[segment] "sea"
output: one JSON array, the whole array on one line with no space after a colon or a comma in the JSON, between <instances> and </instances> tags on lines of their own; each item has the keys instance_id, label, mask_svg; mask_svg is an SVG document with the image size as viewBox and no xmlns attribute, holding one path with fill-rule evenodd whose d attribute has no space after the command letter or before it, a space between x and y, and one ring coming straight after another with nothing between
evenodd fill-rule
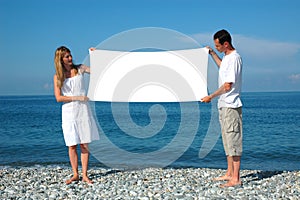
<instances>
[{"instance_id":1,"label":"sea","mask_svg":"<svg viewBox=\"0 0 300 200\"><path fill-rule=\"evenodd\" d=\"M90 152L89 167L103 167L111 168L113 163L124 168L136 168L156 166L180 168L211 168L226 169L227 165L221 138L217 114L216 101L208 104L197 102L169 103L129 103L91 102L91 107L100 130L100 140L91 143ZM0 167L57 166L69 167L68 149L65 145L61 125L61 109L62 103L57 103L53 95L28 95L24 96L0 96ZM243 106L243 154L241 160L241 169L264 170L268 171L287 170L300 170L300 92L243 92L242 96Z\"/></svg>"}]
</instances>

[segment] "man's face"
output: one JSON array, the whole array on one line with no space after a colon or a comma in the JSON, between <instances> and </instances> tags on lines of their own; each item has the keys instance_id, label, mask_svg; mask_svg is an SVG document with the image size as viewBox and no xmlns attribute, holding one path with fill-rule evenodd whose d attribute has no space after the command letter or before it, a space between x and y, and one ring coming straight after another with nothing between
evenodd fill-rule
<instances>
[{"instance_id":1,"label":"man's face","mask_svg":"<svg viewBox=\"0 0 300 200\"><path fill-rule=\"evenodd\" d=\"M219 39L215 39L214 41L215 45L215 47L217 50L218 51L221 53L225 51L225 45L226 41L223 45L221 43L220 45Z\"/></svg>"}]
</instances>

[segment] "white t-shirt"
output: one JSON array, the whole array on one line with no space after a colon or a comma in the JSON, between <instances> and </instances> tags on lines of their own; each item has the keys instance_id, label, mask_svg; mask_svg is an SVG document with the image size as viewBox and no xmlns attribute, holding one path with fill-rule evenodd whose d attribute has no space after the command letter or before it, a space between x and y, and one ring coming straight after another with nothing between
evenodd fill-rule
<instances>
[{"instance_id":1,"label":"white t-shirt","mask_svg":"<svg viewBox=\"0 0 300 200\"><path fill-rule=\"evenodd\" d=\"M242 103L240 97L242 81L242 60L239 54L235 50L229 54L224 56L221 63L219 71L219 87L223 85L226 82L231 82L232 86L231 90L221 95L218 102L218 107L220 108L224 107L237 108L242 106Z\"/></svg>"}]
</instances>

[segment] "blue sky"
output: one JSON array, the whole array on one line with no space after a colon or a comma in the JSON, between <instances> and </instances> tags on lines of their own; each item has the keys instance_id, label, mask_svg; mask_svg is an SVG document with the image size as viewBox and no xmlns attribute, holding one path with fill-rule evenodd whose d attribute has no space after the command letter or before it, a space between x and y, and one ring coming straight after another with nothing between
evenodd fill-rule
<instances>
[{"instance_id":1,"label":"blue sky","mask_svg":"<svg viewBox=\"0 0 300 200\"><path fill-rule=\"evenodd\" d=\"M299 13L300 1L296 0L285 1L281 0L272 1L254 0L245 1L237 0L220 1L184 0L117 0L49 0L45 1L35 0L0 0L0 56L1 60L0 87L0 95L12 95L53 94L54 52L58 46L65 45L71 49L75 62L81 63L88 54L88 48L97 45L115 34L132 29L146 27L160 27L175 30L192 37L202 45L213 45L212 36L217 30L225 28L232 34L234 45L242 56L244 61L243 84L244 91L300 91L300 17Z\"/></svg>"}]
</instances>

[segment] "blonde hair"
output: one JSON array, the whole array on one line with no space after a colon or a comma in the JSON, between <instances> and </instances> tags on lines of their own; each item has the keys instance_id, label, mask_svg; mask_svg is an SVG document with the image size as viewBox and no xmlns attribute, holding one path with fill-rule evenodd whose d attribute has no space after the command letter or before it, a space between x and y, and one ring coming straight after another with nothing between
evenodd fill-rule
<instances>
[{"instance_id":1,"label":"blonde hair","mask_svg":"<svg viewBox=\"0 0 300 200\"><path fill-rule=\"evenodd\" d=\"M66 79L65 74L66 69L65 68L63 64L63 58L66 53L71 53L71 52L67 47L63 46L62 46L58 48L57 48L55 52L54 62L55 66L57 81L57 85L60 89L62 87L65 79ZM74 69L76 69L76 74L77 72L77 70L73 63Z\"/></svg>"}]
</instances>

